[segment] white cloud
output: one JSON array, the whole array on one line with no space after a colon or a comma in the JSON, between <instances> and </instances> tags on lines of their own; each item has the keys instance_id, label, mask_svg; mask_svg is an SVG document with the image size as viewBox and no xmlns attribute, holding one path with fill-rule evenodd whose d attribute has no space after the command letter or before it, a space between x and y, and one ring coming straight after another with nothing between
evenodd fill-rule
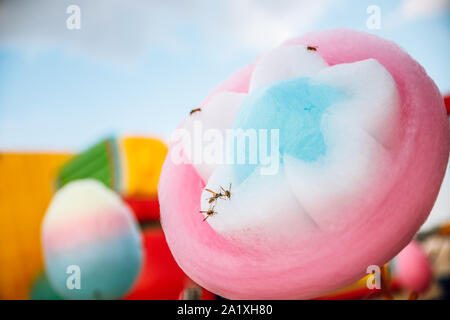
<instances>
[{"instance_id":1,"label":"white cloud","mask_svg":"<svg viewBox=\"0 0 450 320\"><path fill-rule=\"evenodd\" d=\"M401 11L403 15L407 18L411 19L415 19L424 18L450 9L450 0L404 0L401 7Z\"/></svg>"},{"instance_id":2,"label":"white cloud","mask_svg":"<svg viewBox=\"0 0 450 320\"><path fill-rule=\"evenodd\" d=\"M171 29L175 27L176 13L162 1L151 1L137 0L130 2L115 0L97 0L93 1L85 0L65 0L13 1L3 1L0 5L0 43L18 45L35 49L40 47L59 46L67 47L76 51L87 51L91 54L105 56L117 59L129 59L137 56L156 42L165 42L164 38ZM66 20L69 16L66 12L66 8L72 4L77 4L81 9L81 30L69 30L66 26ZM166 30L161 30L162 26Z\"/></svg>"},{"instance_id":3,"label":"white cloud","mask_svg":"<svg viewBox=\"0 0 450 320\"><path fill-rule=\"evenodd\" d=\"M311 28L316 21L318 21L331 5L331 1L327 0L305 1L280 0L276 1L246 0L233 0L229 1L228 14L224 18L223 26L228 26L231 30L245 46L260 49L270 48L292 37L297 36Z\"/></svg>"},{"instance_id":4,"label":"white cloud","mask_svg":"<svg viewBox=\"0 0 450 320\"><path fill-rule=\"evenodd\" d=\"M138 0L131 1L109 0L33 0L21 1L8 0L0 2L0 43L31 48L54 46L62 46L73 50L115 59L130 61L155 47L173 49L190 42L189 32L193 30L201 36L200 41L209 41L213 44L202 43L198 45L212 45L226 41L240 47L257 50L272 47L286 39L302 33L310 28L325 13L331 2L330 0L281 0L277 1L257 0L241 0L207 1L200 0L178 1ZM81 30L67 30L66 25L67 14L65 9L72 4L77 4L81 9Z\"/></svg>"}]
</instances>

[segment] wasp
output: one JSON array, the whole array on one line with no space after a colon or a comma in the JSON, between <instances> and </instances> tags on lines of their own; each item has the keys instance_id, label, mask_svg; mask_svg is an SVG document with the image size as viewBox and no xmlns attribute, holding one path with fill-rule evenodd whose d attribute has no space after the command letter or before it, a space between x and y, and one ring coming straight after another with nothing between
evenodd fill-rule
<instances>
[{"instance_id":1,"label":"wasp","mask_svg":"<svg viewBox=\"0 0 450 320\"><path fill-rule=\"evenodd\" d=\"M312 51L317 51L318 46L307 46L307 50Z\"/></svg>"},{"instance_id":2,"label":"wasp","mask_svg":"<svg viewBox=\"0 0 450 320\"><path fill-rule=\"evenodd\" d=\"M201 108L194 108L196 109L192 109L190 112L190 115L194 114L193 113L201 111Z\"/></svg>"},{"instance_id":3,"label":"wasp","mask_svg":"<svg viewBox=\"0 0 450 320\"><path fill-rule=\"evenodd\" d=\"M204 189L207 191L211 193L212 193L212 195L209 199L208 201L209 203L210 204L217 200L218 199L223 197L225 195L221 193L222 192L217 193L209 189Z\"/></svg>"},{"instance_id":4,"label":"wasp","mask_svg":"<svg viewBox=\"0 0 450 320\"><path fill-rule=\"evenodd\" d=\"M210 204L219 199L227 198L230 199L231 197L231 182L228 190L226 190L220 186L220 190L222 191L216 192L215 192L209 189L204 189L207 191L213 194L212 195L211 197L210 197L208 202L210 203Z\"/></svg>"},{"instance_id":5,"label":"wasp","mask_svg":"<svg viewBox=\"0 0 450 320\"><path fill-rule=\"evenodd\" d=\"M214 215L218 213L215 210L214 212L214 207L210 208L209 210L205 211L200 211L200 213L205 213L206 215L206 217L202 220L204 221L209 218L209 217Z\"/></svg>"},{"instance_id":6,"label":"wasp","mask_svg":"<svg viewBox=\"0 0 450 320\"><path fill-rule=\"evenodd\" d=\"M229 188L230 189L226 190L222 187L219 188L222 190L223 194L223 196L229 199L231 198L231 188L232 184L230 182Z\"/></svg>"}]
</instances>

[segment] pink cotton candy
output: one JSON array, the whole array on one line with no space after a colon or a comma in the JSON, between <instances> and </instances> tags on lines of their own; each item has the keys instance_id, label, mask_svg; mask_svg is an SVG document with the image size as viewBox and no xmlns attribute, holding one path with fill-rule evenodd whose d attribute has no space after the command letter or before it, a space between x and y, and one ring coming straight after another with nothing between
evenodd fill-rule
<instances>
[{"instance_id":1,"label":"pink cotton candy","mask_svg":"<svg viewBox=\"0 0 450 320\"><path fill-rule=\"evenodd\" d=\"M432 274L431 265L425 253L416 242L413 241L401 251L394 261L396 278L403 288L419 293L424 292L429 286L432 280Z\"/></svg>"},{"instance_id":2,"label":"pink cotton candy","mask_svg":"<svg viewBox=\"0 0 450 320\"><path fill-rule=\"evenodd\" d=\"M244 229L242 238L230 239L220 235L199 215L201 194L206 183L190 164L176 164L171 161L171 149L163 167L158 188L161 211L161 221L168 244L177 262L186 274L210 291L230 299L291 299L316 297L349 284L364 276L369 265L382 265L394 257L412 238L429 214L439 190L448 160L449 148L449 134L448 123L442 98L436 86L420 65L394 43L366 33L344 29L308 33L299 38L288 41L285 45L316 46L318 52L329 65L348 63L374 58L389 71L396 83L401 100L400 113L400 125L397 131L399 142L388 165L381 166L378 175L368 187L363 189L358 197L345 200L337 210L336 215L340 219L332 219L329 226L306 235L300 234L289 246L280 247L264 238L252 239L252 245L246 243ZM248 91L250 79L255 63L238 72L214 90L213 94L224 91L244 93ZM346 212L352 212L351 218L346 219ZM281 212L278 219L284 219Z\"/></svg>"}]
</instances>

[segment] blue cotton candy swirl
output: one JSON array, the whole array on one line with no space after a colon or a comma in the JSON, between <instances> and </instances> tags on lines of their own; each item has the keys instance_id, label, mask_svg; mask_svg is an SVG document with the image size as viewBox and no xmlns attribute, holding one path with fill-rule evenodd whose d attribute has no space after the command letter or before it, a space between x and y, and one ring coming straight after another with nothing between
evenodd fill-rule
<instances>
[{"instance_id":1,"label":"blue cotton candy swirl","mask_svg":"<svg viewBox=\"0 0 450 320\"><path fill-rule=\"evenodd\" d=\"M283 164L283 155L287 154L305 162L314 162L326 154L327 148L323 133L324 126L323 119L329 107L343 98L343 94L338 90L328 85L319 83L309 78L302 77L282 80L270 85L264 86L249 94L244 101L234 121L232 129L236 130L240 129L244 130L253 129L257 131L261 129L267 129L269 136L272 129L279 129L279 163ZM240 149L236 142L233 152L233 170L239 183L246 179L260 163L259 151L260 147L258 143L258 158L257 163L249 163L249 139L245 143L245 150ZM239 164L237 158L237 152L245 152L245 164ZM270 143L270 137L266 140ZM267 149L270 151L270 144Z\"/></svg>"}]
</instances>

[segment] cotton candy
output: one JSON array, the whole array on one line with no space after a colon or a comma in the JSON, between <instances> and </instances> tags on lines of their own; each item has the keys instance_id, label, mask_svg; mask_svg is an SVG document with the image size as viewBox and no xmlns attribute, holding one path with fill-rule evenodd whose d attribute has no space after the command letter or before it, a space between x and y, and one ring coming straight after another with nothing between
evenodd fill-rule
<instances>
[{"instance_id":1,"label":"cotton candy","mask_svg":"<svg viewBox=\"0 0 450 320\"><path fill-rule=\"evenodd\" d=\"M46 213L42 226L42 241L47 277L54 290L62 297L69 299L117 299L123 297L131 288L140 271L142 255L141 235L134 217L129 209L122 201L119 196L96 180L87 179L71 182L58 191L55 195Z\"/></svg>"},{"instance_id":2,"label":"cotton candy","mask_svg":"<svg viewBox=\"0 0 450 320\"><path fill-rule=\"evenodd\" d=\"M272 167L257 153L256 161L250 162L251 152L245 152L247 163L227 162L230 150L225 147L214 151L226 155L207 164L192 159L193 149L186 141L173 140L163 167L158 190L161 209L161 221L169 247L181 268L195 281L214 293L233 299L290 299L315 297L340 288L363 277L369 265L383 265L407 245L429 213L439 190L447 162L449 149L449 130L441 96L437 88L421 66L394 43L366 33L342 29L310 33L286 43L237 73L220 85L206 99L197 117L197 126L209 126L216 119L224 119L214 128L222 132L229 130L268 130L267 141L279 129L278 151L272 154ZM220 192L220 187L231 190L231 197L210 202L211 192ZM180 125L179 129L192 135L193 116ZM239 99L222 99L228 97L239 94ZM308 50L308 46L315 46L318 51ZM206 112L214 104L214 113Z\"/></svg>"},{"instance_id":3,"label":"cotton candy","mask_svg":"<svg viewBox=\"0 0 450 320\"><path fill-rule=\"evenodd\" d=\"M428 218L419 230L425 232L438 228L446 223L450 223L450 161L447 166L446 173L439 192L438 196L431 212ZM450 125L450 118L449 120L449 127Z\"/></svg>"},{"instance_id":4,"label":"cotton candy","mask_svg":"<svg viewBox=\"0 0 450 320\"><path fill-rule=\"evenodd\" d=\"M433 278L431 263L425 253L415 241L413 241L405 247L393 261L394 270L396 279L404 289L413 291L417 293L421 293L428 289Z\"/></svg>"}]
</instances>

